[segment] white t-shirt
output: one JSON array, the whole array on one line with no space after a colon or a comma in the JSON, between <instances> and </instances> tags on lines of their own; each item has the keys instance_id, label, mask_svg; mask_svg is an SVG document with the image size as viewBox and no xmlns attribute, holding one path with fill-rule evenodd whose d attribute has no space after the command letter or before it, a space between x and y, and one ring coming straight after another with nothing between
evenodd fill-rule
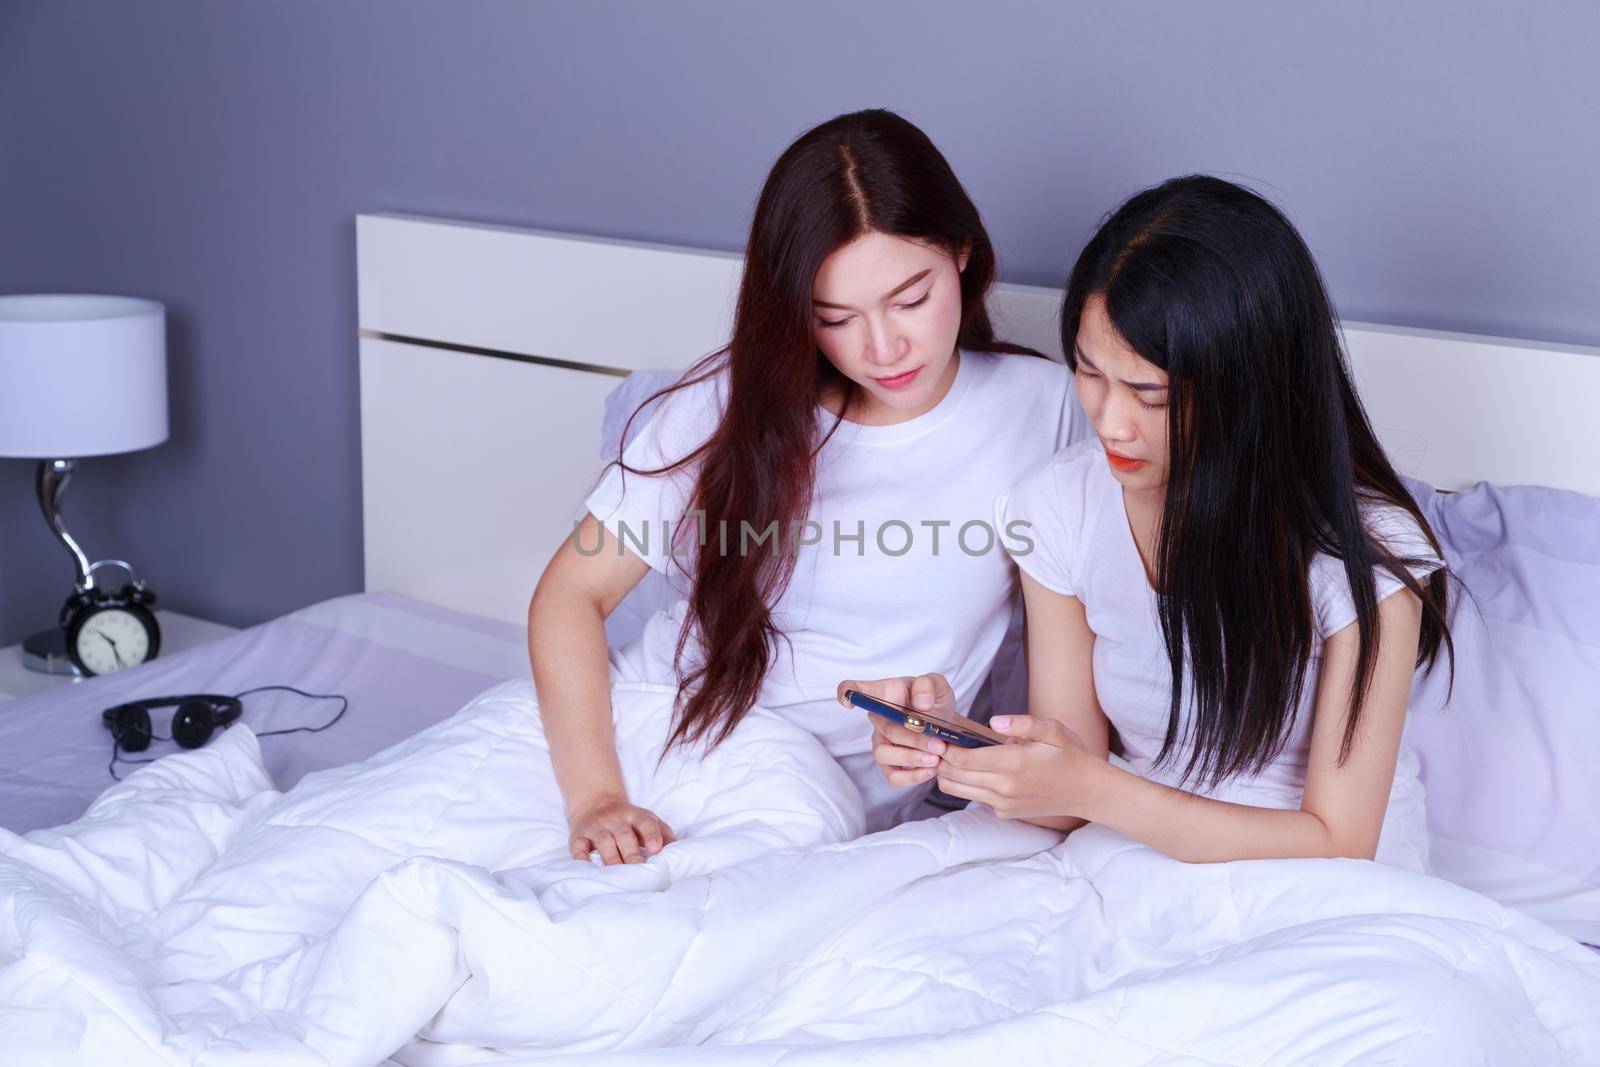
<instances>
[{"instance_id":1,"label":"white t-shirt","mask_svg":"<svg viewBox=\"0 0 1600 1067\"><path fill-rule=\"evenodd\" d=\"M1091 438L1052 457L995 501L1000 522L1029 522L1032 549L1013 553L1018 565L1046 589L1079 599L1095 637L1093 653L1094 686L1100 706L1122 741L1126 761L1138 774L1176 786L1193 749L1182 741L1193 708L1193 683L1185 679L1186 706L1173 757L1159 768L1152 766L1165 738L1171 700L1171 676L1155 597L1131 531L1120 486L1109 470L1102 445ZM1314 642L1298 710L1282 751L1257 775L1238 775L1211 788L1184 787L1227 801L1273 808L1298 809L1304 792L1321 652L1320 642ZM1403 745L1377 859L1397 866L1426 871L1427 840L1416 757ZM1316 635L1324 640L1356 620L1356 610L1341 560L1320 552L1313 558L1308 575ZM1393 505L1373 506L1363 510L1368 529L1397 555L1431 562L1409 569L1421 579L1442 564L1410 515ZM1374 576L1379 601L1404 587L1381 568Z\"/></svg>"},{"instance_id":2,"label":"white t-shirt","mask_svg":"<svg viewBox=\"0 0 1600 1067\"><path fill-rule=\"evenodd\" d=\"M963 712L970 707L1010 622L1016 575L993 524L993 495L1058 449L1088 433L1069 373L1062 365L1033 357L962 351L951 390L929 412L900 423L875 427L842 421L819 453L808 526L803 531L794 573L772 614L788 641L779 642L758 703L815 734L862 790L870 830L888 825L917 805L926 790L892 790L870 758L871 723L863 712L839 707L834 694L839 681L942 672L949 678ZM677 684L673 653L688 610L684 567L692 565L692 540L669 559L663 523L689 522L692 536L701 524L685 515L696 463L671 474L651 477L609 468L585 504L616 538L669 579L678 595L671 607L650 618L638 639L612 653L613 669L624 679ZM721 374L669 395L625 450L623 459L635 469L654 470L695 450L717 426L726 398L726 376ZM741 530L728 529L728 551L738 552ZM819 426L831 426L835 416L818 408Z\"/></svg>"}]
</instances>

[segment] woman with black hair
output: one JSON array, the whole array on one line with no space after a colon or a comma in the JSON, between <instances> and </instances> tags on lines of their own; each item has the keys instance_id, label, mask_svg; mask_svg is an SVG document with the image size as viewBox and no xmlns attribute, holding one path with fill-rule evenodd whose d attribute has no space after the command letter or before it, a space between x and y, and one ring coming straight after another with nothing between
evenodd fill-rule
<instances>
[{"instance_id":1,"label":"woman with black hair","mask_svg":"<svg viewBox=\"0 0 1600 1067\"><path fill-rule=\"evenodd\" d=\"M1096 436L1058 453L996 502L1000 523L1028 522L1031 544L1016 545L1028 619L1029 715L997 716L992 727L1022 743L977 750L950 748L892 725L876 725L875 755L893 784L911 784L936 775L946 792L989 803L999 814L1065 830L1096 821L1188 862L1323 856L1363 857L1426 870L1426 840L1416 762L1401 742L1413 672L1447 650L1446 575L1434 536L1375 439L1349 378L1334 314L1311 254L1288 220L1262 197L1224 180L1191 175L1139 193L1110 215L1081 254L1068 283L1062 317L1063 343ZM946 689L936 677L919 688L947 706ZM941 757L936 770L920 767L926 751Z\"/></svg>"}]
</instances>

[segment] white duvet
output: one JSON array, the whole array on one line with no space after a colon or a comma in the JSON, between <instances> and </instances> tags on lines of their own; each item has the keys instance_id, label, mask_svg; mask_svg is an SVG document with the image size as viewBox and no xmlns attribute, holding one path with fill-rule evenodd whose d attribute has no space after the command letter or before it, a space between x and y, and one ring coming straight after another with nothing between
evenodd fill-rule
<instances>
[{"instance_id":1,"label":"white duvet","mask_svg":"<svg viewBox=\"0 0 1600 1067\"><path fill-rule=\"evenodd\" d=\"M79 822L18 837L0 830L0 1065L329 1065L507 1063L567 1052L587 1063L1034 1063L1600 1063L1600 957L1520 914L1445 882L1364 862L1302 860L1187 866L1096 826L1066 838L975 809L861 838L861 802L846 777L809 736L777 718L755 715L707 759L657 758L671 694L660 687L620 685L613 696L629 790L686 838L646 864L601 869L566 858L564 819L528 682L512 682L487 692L454 717L363 763L310 775L287 794L274 791L246 727L142 769L102 795Z\"/></svg>"}]
</instances>

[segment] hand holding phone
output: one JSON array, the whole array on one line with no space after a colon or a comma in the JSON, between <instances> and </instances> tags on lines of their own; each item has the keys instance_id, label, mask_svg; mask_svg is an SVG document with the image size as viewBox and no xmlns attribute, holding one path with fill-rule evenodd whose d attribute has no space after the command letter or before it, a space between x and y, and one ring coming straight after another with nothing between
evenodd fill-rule
<instances>
[{"instance_id":1,"label":"hand holding phone","mask_svg":"<svg viewBox=\"0 0 1600 1067\"><path fill-rule=\"evenodd\" d=\"M925 784L936 776L950 745L962 743L985 745L1004 742L1001 736L958 714L956 696L947 679L936 672L913 677L904 676L865 681L842 681L836 690L840 706L867 710L873 724L871 754L891 787L902 788Z\"/></svg>"},{"instance_id":2,"label":"hand holding phone","mask_svg":"<svg viewBox=\"0 0 1600 1067\"><path fill-rule=\"evenodd\" d=\"M844 696L851 704L871 714L895 723L912 732L966 748L976 748L1005 744L1005 738L976 721L959 716L945 717L930 711L920 711L893 702L872 697L853 689L845 689Z\"/></svg>"}]
</instances>

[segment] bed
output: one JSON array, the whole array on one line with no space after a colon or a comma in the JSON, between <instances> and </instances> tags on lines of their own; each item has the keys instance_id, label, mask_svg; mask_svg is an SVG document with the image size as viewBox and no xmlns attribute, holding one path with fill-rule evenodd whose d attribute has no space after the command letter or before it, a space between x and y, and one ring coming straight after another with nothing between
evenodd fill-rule
<instances>
[{"instance_id":1,"label":"bed","mask_svg":"<svg viewBox=\"0 0 1600 1067\"><path fill-rule=\"evenodd\" d=\"M1600 985L1576 939L1600 942L1600 847L1581 753L1600 741L1593 697L1570 679L1600 678L1584 591L1600 565L1600 443L1588 414L1600 398L1600 352L1573 347L1347 323L1351 363L1380 435L1436 521L1459 535L1455 566L1478 577L1477 690L1527 705L1519 720L1419 689L1418 725L1440 876L1409 885L1417 973L1376 974L1355 947L1393 936L1394 887L1359 864L1329 875L1321 898L1286 912L1273 864L1184 868L1086 832L1054 850L1048 834L963 812L852 842L850 810L805 791L827 767L773 747L731 750L708 793L688 768L629 766L705 838L656 869L574 875L562 862L558 819L484 828L475 814L551 788L547 770L482 770L541 749L508 695L526 684L525 605L541 567L571 527L632 401L723 341L740 262L737 255L386 213L357 218L365 588L144 667L0 705L0 944L0 1015L38 1062L97 1062L111 1048L127 1063L483 1063L556 1050L626 1063L669 1059L925 1061L1036 1053L1068 1040L1107 1062L1254 1062L1335 1057L1442 1063L1472 1047L1523 1059L1600 1049L1600 1038L1570 1005ZM228 692L274 682L349 695L352 708L334 729L255 740L254 732L325 721L329 710L282 693L247 703L246 728L154 766L112 790L99 709L135 696L184 691ZM1123 979L1083 996L1107 971L1062 953L1091 935L1071 926L1096 888L1088 867L1140 890L1145 927L1117 935L1155 950ZM1055 289L1000 285L993 300L1001 334L1059 358ZM1223 1005L1214 993L1233 984L1287 998L1307 960L1319 960L1324 1009L1271 1025L1266 1004ZM1481 772L1498 745L1538 779L1537 800L1508 817ZM1546 650L1568 681L1554 689L1483 661L1510 634ZM958 903L1038 893L1015 946L995 948L998 932ZM905 911L944 926L945 946L882 936L880 917ZM662 593L646 583L607 624L614 642L628 638ZM631 692L619 708L646 748L661 693ZM1510 1033L1484 1033L1475 997L1513 997ZM1233 902L1229 930L1181 911L1211 891ZM447 847L415 835L404 813L436 799L429 827L453 826ZM1448 978L1463 994L1431 1005L1425 1034L1416 1033L1414 1000ZM716 806L735 796L768 812L768 836ZM290 839L317 865L248 863ZM1506 592L1543 582L1566 589L1533 605ZM1014 692L1016 668L1003 652L991 689ZM39 1007L55 1002L78 1031L70 1042ZM816 888L851 885L864 903L853 910ZM638 928L618 934L599 916L615 904ZM1336 929L1344 938L1328 956L1314 946ZM423 768L402 788L391 775L399 767ZM125 933L77 937L110 920Z\"/></svg>"},{"instance_id":2,"label":"bed","mask_svg":"<svg viewBox=\"0 0 1600 1067\"><path fill-rule=\"evenodd\" d=\"M258 685L289 684L314 693L342 693L351 697L352 707L331 730L290 734L263 741L267 766L275 781L287 789L309 772L368 757L437 720L489 686L527 672L527 651L521 628L510 623L464 614L389 593L375 592L331 599L170 657L159 657L135 671L94 678L0 704L0 826L20 832L72 821L112 782L110 736L100 723L100 710L124 700L173 693L235 693ZM259 731L325 724L339 706L280 692L248 698L248 721ZM140 765L118 761L116 773L124 777ZM158 742L146 755L171 750ZM156 713L157 733L163 733L164 718Z\"/></svg>"}]
</instances>

